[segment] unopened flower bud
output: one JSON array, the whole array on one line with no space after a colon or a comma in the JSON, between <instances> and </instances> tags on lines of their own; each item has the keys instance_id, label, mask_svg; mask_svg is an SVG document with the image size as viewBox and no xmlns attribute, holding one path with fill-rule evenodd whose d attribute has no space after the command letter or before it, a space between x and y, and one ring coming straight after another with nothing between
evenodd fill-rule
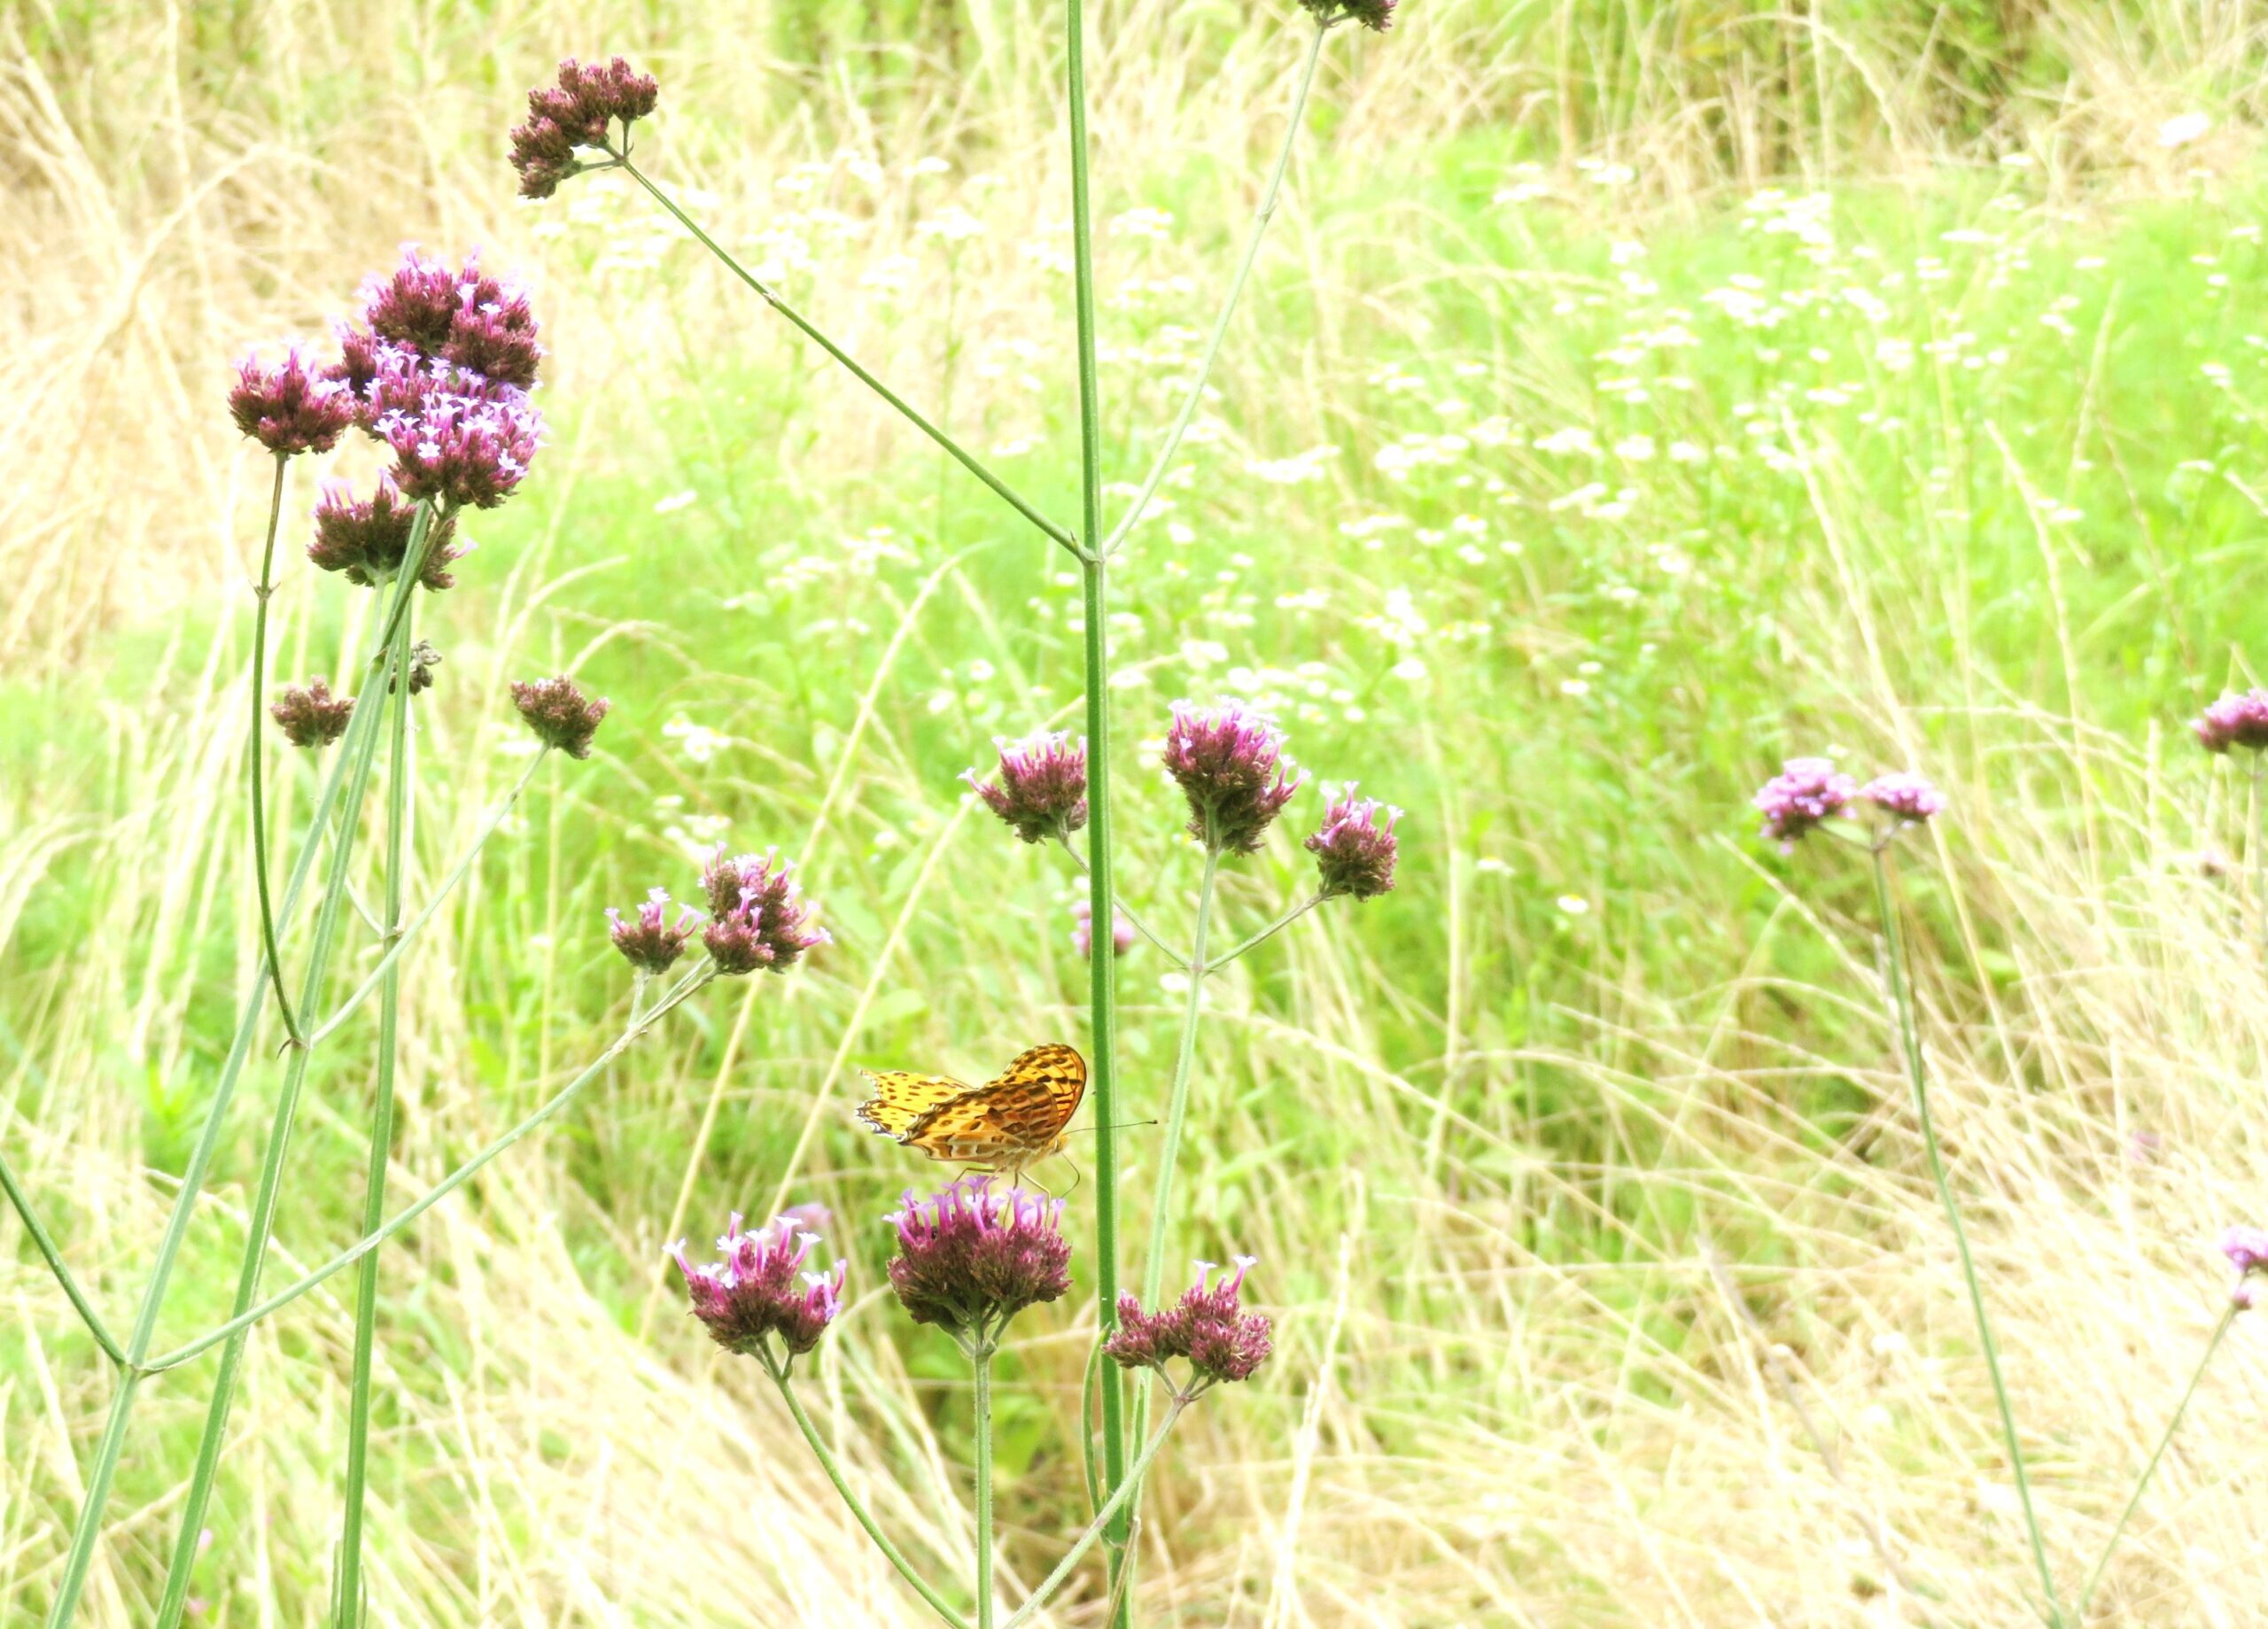
<instances>
[{"instance_id":1,"label":"unopened flower bud","mask_svg":"<svg viewBox=\"0 0 2268 1629\"><path fill-rule=\"evenodd\" d=\"M579 760L589 757L595 732L611 706L606 699L591 700L566 676L539 680L516 682L510 687L515 704L524 720L544 745L564 752Z\"/></svg>"},{"instance_id":2,"label":"unopened flower bud","mask_svg":"<svg viewBox=\"0 0 2268 1629\"><path fill-rule=\"evenodd\" d=\"M346 732L356 701L353 695L333 696L326 679L315 677L303 686L287 686L279 699L271 705L269 711L287 739L294 746L315 749L335 741Z\"/></svg>"}]
</instances>

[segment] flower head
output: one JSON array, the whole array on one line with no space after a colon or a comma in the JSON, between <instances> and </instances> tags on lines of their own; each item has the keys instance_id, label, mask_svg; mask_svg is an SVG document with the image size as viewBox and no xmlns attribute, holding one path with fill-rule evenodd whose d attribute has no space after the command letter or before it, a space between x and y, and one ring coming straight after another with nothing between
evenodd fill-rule
<instances>
[{"instance_id":1,"label":"flower head","mask_svg":"<svg viewBox=\"0 0 2268 1629\"><path fill-rule=\"evenodd\" d=\"M1355 21L1374 31L1383 32L1390 27L1397 0L1299 0L1302 7L1325 27L1347 20Z\"/></svg>"},{"instance_id":2,"label":"flower head","mask_svg":"<svg viewBox=\"0 0 2268 1629\"><path fill-rule=\"evenodd\" d=\"M792 863L780 860L775 848L760 856L750 854L727 857L720 842L703 877L712 918L703 936L704 945L722 973L737 976L761 970L785 973L812 946L831 942L831 935L809 921L813 911L791 877Z\"/></svg>"},{"instance_id":3,"label":"flower head","mask_svg":"<svg viewBox=\"0 0 2268 1629\"><path fill-rule=\"evenodd\" d=\"M287 739L294 746L315 749L337 741L346 731L356 702L353 695L334 696L326 680L318 676L303 686L287 686L279 699L271 705L269 711Z\"/></svg>"},{"instance_id":4,"label":"flower head","mask_svg":"<svg viewBox=\"0 0 2268 1629\"><path fill-rule=\"evenodd\" d=\"M1757 794L1752 803L1765 817L1761 835L1788 848L1822 822L1842 813L1859 791L1853 778L1837 770L1831 760L1819 757L1788 759L1781 774L1769 780Z\"/></svg>"},{"instance_id":5,"label":"flower head","mask_svg":"<svg viewBox=\"0 0 2268 1629\"><path fill-rule=\"evenodd\" d=\"M1257 1258L1239 1255L1232 1274L1224 1273L1218 1284L1208 1284L1216 1264L1198 1262L1199 1279L1173 1307L1146 1314L1132 1294L1121 1295L1118 1308L1119 1326L1104 1345L1105 1354L1125 1368L1162 1369L1172 1359L1184 1359L1190 1366L1192 1394L1216 1384L1247 1380L1272 1352L1272 1324L1264 1315L1243 1312L1239 1295L1247 1273Z\"/></svg>"},{"instance_id":6,"label":"flower head","mask_svg":"<svg viewBox=\"0 0 2268 1629\"><path fill-rule=\"evenodd\" d=\"M1071 908L1075 922L1072 933L1072 943L1082 957L1091 957L1092 952L1092 912L1091 901L1084 898L1075 902ZM1137 935L1135 925L1122 910L1113 909L1112 946L1115 954L1122 955L1133 947Z\"/></svg>"},{"instance_id":7,"label":"flower head","mask_svg":"<svg viewBox=\"0 0 2268 1629\"><path fill-rule=\"evenodd\" d=\"M306 549L307 559L320 569L340 573L355 585L369 586L391 580L403 565L414 528L417 507L382 474L369 500L357 500L345 483L325 483L315 513L315 539ZM446 568L463 552L456 544L454 517L437 515L428 526L419 577L421 586L434 593L452 586L455 578Z\"/></svg>"},{"instance_id":8,"label":"flower head","mask_svg":"<svg viewBox=\"0 0 2268 1629\"><path fill-rule=\"evenodd\" d=\"M501 391L488 396L456 393L430 395L416 413L398 408L379 413L371 426L396 455L392 476L401 491L412 498L438 500L452 508L467 506L486 508L498 506L516 490L538 449L543 429L542 415L521 392Z\"/></svg>"},{"instance_id":9,"label":"flower head","mask_svg":"<svg viewBox=\"0 0 2268 1629\"><path fill-rule=\"evenodd\" d=\"M1282 736L1265 718L1233 703L1202 710L1186 702L1176 702L1165 743L1164 765L1187 797L1191 816L1188 830L1211 850L1247 855L1257 851L1268 827L1301 783L1295 769L1287 775L1281 766Z\"/></svg>"},{"instance_id":10,"label":"flower head","mask_svg":"<svg viewBox=\"0 0 2268 1629\"><path fill-rule=\"evenodd\" d=\"M1342 796L1328 804L1320 829L1306 839L1304 846L1316 855L1323 896L1347 895L1362 901L1392 890L1399 843L1394 827L1403 811L1372 799L1355 799L1356 787L1350 783Z\"/></svg>"},{"instance_id":11,"label":"flower head","mask_svg":"<svg viewBox=\"0 0 2268 1629\"><path fill-rule=\"evenodd\" d=\"M229 409L238 431L278 455L330 451L354 421L354 402L351 393L321 369L310 367L301 351L292 346L280 363L265 367L252 354L237 364L237 381L229 393Z\"/></svg>"},{"instance_id":12,"label":"flower head","mask_svg":"<svg viewBox=\"0 0 2268 1629\"><path fill-rule=\"evenodd\" d=\"M693 1311L718 1343L735 1354L755 1356L781 1374L786 1361L812 1350L839 1312L846 1266L838 1261L831 1276L803 1269L819 1234L801 1225L802 1218L792 1212L753 1233L742 1230L742 1216L736 1212L717 1245L723 1261L697 1268L687 1260L684 1240L668 1248L684 1276ZM775 1337L785 1355L776 1360L771 1343Z\"/></svg>"},{"instance_id":13,"label":"flower head","mask_svg":"<svg viewBox=\"0 0 2268 1629\"><path fill-rule=\"evenodd\" d=\"M1946 801L1942 794L1930 781L1917 774L1901 772L1881 775L1869 782L1859 792L1859 797L1900 824L1922 824L1944 809Z\"/></svg>"},{"instance_id":14,"label":"flower head","mask_svg":"<svg viewBox=\"0 0 2268 1629\"><path fill-rule=\"evenodd\" d=\"M2210 752L2222 755L2235 747L2256 752L2268 749L2268 690L2255 687L2241 694L2227 692L2207 708L2192 726L2202 746Z\"/></svg>"},{"instance_id":15,"label":"flower head","mask_svg":"<svg viewBox=\"0 0 2268 1629\"><path fill-rule=\"evenodd\" d=\"M2233 1301L2240 1307L2248 1308L2254 1305L2256 1293L2252 1280L2256 1275L2268 1273L2268 1229L2245 1225L2232 1225L2224 1231L2218 1247L2235 1269L2236 1278L2232 1292Z\"/></svg>"},{"instance_id":16,"label":"flower head","mask_svg":"<svg viewBox=\"0 0 2268 1629\"><path fill-rule=\"evenodd\" d=\"M1088 818L1086 745L1083 738L1075 744L1067 732L1039 732L1020 741L995 738L998 756L996 781L980 780L977 769L964 771L961 776L987 806L1029 843L1067 836L1084 826Z\"/></svg>"},{"instance_id":17,"label":"flower head","mask_svg":"<svg viewBox=\"0 0 2268 1629\"><path fill-rule=\"evenodd\" d=\"M925 1199L907 1191L900 1211L889 1217L897 1230L898 1252L889 1266L889 1276L897 1297L916 1323L939 1324L971 1346L989 1344L1011 1318L1028 1306L1055 1300L1068 1292L1070 1245L1060 1230L1063 1203L1014 1186L996 1194L990 1175L967 1175Z\"/></svg>"},{"instance_id":18,"label":"flower head","mask_svg":"<svg viewBox=\"0 0 2268 1629\"><path fill-rule=\"evenodd\" d=\"M689 906L682 909L675 925L667 923L666 914L671 900L667 889L657 887L651 890L647 901L639 907L635 920L625 920L618 910L610 908L607 911L612 944L639 972L657 974L664 972L680 958L698 918Z\"/></svg>"},{"instance_id":19,"label":"flower head","mask_svg":"<svg viewBox=\"0 0 2268 1629\"><path fill-rule=\"evenodd\" d=\"M566 752L569 756L581 760L589 757L595 732L611 706L606 699L591 700L568 678L562 676L533 681L517 681L510 687L515 704L524 720L545 746Z\"/></svg>"},{"instance_id":20,"label":"flower head","mask_svg":"<svg viewBox=\"0 0 2268 1629\"><path fill-rule=\"evenodd\" d=\"M625 59L617 57L605 64L585 65L571 58L561 62L555 84L529 92L529 121L511 130L511 163L521 178L521 194L532 198L549 198L562 182L584 167L575 155L576 148L610 148L613 123L622 124L623 147L627 148L629 126L655 111L658 98L658 85L650 76L636 73Z\"/></svg>"}]
</instances>

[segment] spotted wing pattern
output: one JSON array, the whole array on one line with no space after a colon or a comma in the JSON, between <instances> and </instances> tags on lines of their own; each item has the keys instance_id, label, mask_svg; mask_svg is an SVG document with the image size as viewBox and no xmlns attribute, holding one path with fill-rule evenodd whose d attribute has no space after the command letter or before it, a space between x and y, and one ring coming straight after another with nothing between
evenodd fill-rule
<instances>
[{"instance_id":1,"label":"spotted wing pattern","mask_svg":"<svg viewBox=\"0 0 2268 1629\"><path fill-rule=\"evenodd\" d=\"M970 1090L964 1082L950 1077L903 1071L861 1071L873 1088L873 1095L856 1110L860 1121L878 1134L902 1141L914 1124L942 1105L967 1094Z\"/></svg>"},{"instance_id":2,"label":"spotted wing pattern","mask_svg":"<svg viewBox=\"0 0 2268 1629\"><path fill-rule=\"evenodd\" d=\"M875 1074L876 1101L861 1106L860 1117L872 1128L938 1160L981 1164L1012 1173L1053 1152L1084 1093L1087 1069L1081 1055L1069 1045L1052 1043L1028 1049L997 1078L981 1087L962 1087L942 1077ZM948 1085L956 1089L905 1119L902 1105ZM886 1082L909 1082L893 1091Z\"/></svg>"}]
</instances>

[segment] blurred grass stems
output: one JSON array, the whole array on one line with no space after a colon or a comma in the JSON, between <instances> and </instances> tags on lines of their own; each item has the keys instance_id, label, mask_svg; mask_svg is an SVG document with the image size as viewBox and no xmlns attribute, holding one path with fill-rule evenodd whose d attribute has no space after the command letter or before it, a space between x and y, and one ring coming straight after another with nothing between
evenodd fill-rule
<instances>
[{"instance_id":1,"label":"blurred grass stems","mask_svg":"<svg viewBox=\"0 0 2268 1629\"><path fill-rule=\"evenodd\" d=\"M350 895L348 877L383 720L389 679L397 684L396 700L408 694L408 599L416 588L434 510L426 503L418 508L384 623L395 631L391 647L380 652L378 668L369 676L351 720L345 750L353 756L350 787L332 842L330 869L317 918L302 988L302 1010L320 1001L343 905ZM157 1617L158 1629L176 1629L187 1608L189 1587L243 1359L244 1341L231 1338L215 1377ZM314 1047L293 1047L272 1115L231 1309L240 1315L258 1293L299 1101ZM323 823L321 810L311 826L307 853L313 853Z\"/></svg>"},{"instance_id":2,"label":"blurred grass stems","mask_svg":"<svg viewBox=\"0 0 2268 1629\"><path fill-rule=\"evenodd\" d=\"M1106 1336L1115 1325L1118 1292L1115 1040L1115 962L1112 944L1115 891L1113 876L1107 561L1101 549L1079 550L1083 570L1085 710L1088 743L1091 1044L1096 1118L1096 1275L1099 1324ZM1066 83L1069 131L1083 536L1093 541L1102 533L1102 456L1083 0L1068 0ZM1125 1488L1128 1473L1125 1399L1117 1372L1107 1368L1101 1375L1104 1484L1115 1493ZM1127 1530L1123 1501L1111 1525L1110 1578L1115 1587L1123 1562Z\"/></svg>"},{"instance_id":3,"label":"blurred grass stems","mask_svg":"<svg viewBox=\"0 0 2268 1629\"><path fill-rule=\"evenodd\" d=\"M125 1365L128 1358L70 1270L53 1237L38 1217L5 1156L4 1150L0 1150L0 1189L4 1189L25 1229L97 1344L117 1364Z\"/></svg>"},{"instance_id":4,"label":"blurred grass stems","mask_svg":"<svg viewBox=\"0 0 2268 1629\"><path fill-rule=\"evenodd\" d=\"M1149 1439L1095 1517L1032 1594L999 1625L999 1629L1019 1629L1052 1599L1083 1558L1110 1525L1124 1516L1139 1490L1141 1480L1192 1400L1187 1394L1176 1392L1155 1431ZM1125 1609L1119 1580L1123 1570L1115 1570L1112 1600L1119 1603L1114 1617Z\"/></svg>"},{"instance_id":5,"label":"blurred grass stems","mask_svg":"<svg viewBox=\"0 0 2268 1629\"><path fill-rule=\"evenodd\" d=\"M362 1227L366 1234L383 1225L392 1134L400 1020L400 970L390 957L401 935L408 826L411 818L416 769L411 755L409 714L412 692L408 657L415 614L404 616L398 643L401 652L391 671L388 803L382 942L390 954L378 994L377 1049ZM358 1265L344 1504L337 1565L338 1629L352 1629L362 1620L366 1591L361 1575L379 1254L373 1250Z\"/></svg>"},{"instance_id":6,"label":"blurred grass stems","mask_svg":"<svg viewBox=\"0 0 2268 1629\"><path fill-rule=\"evenodd\" d=\"M1953 1236L1988 1373L2041 1593L2046 1621L2055 1629L2066 1624L2033 1503L2027 1467L1965 1225L1945 1166L1930 1108L1925 1072L1910 997L1905 949L1890 882L1888 849L1899 828L1895 825L1868 844L1877 912L1887 950L1887 968L1901 1046L1930 1171Z\"/></svg>"},{"instance_id":7,"label":"blurred grass stems","mask_svg":"<svg viewBox=\"0 0 2268 1629\"><path fill-rule=\"evenodd\" d=\"M63 1629L74 1620L85 1584L138 1387L151 1367L145 1362L170 1279L252 1043L271 981L265 970L248 996L229 1056L223 1063L198 1140L183 1176L124 1354L124 1370L89 1473L62 1573L46 1619L50 1629ZM349 808L360 804L377 739L377 709L356 710L309 823L309 834L287 882L280 914L288 920L321 849L320 840L344 784ZM334 842L332 864L315 929L315 947L323 950L335 925L353 826L347 822ZM304 1068L307 1050L294 1048L293 1068ZM187 1526L191 1556L197 1523ZM161 1625L178 1621L178 1605L172 1618L159 1617ZM211 1441L210 1454L217 1461L218 1436ZM204 1485L209 1489L211 1468L205 1467ZM187 1569L178 1553L175 1565Z\"/></svg>"},{"instance_id":8,"label":"blurred grass stems","mask_svg":"<svg viewBox=\"0 0 2268 1629\"><path fill-rule=\"evenodd\" d=\"M255 876L264 948L279 1013L291 1045L307 1044L285 989L270 891L264 781L264 745L266 734L266 655L269 603L273 594L273 564L290 455L280 451L274 454L274 478L259 581L255 589L255 614L250 689L252 715L249 739L250 818Z\"/></svg>"},{"instance_id":9,"label":"blurred grass stems","mask_svg":"<svg viewBox=\"0 0 2268 1629\"><path fill-rule=\"evenodd\" d=\"M154 1374L181 1366L225 1341L234 1343L249 1328L362 1259L464 1183L501 1154L557 1115L632 1044L718 974L713 964L705 962L687 974L649 1011L626 1023L623 1031L588 1066L534 1112L501 1134L380 1227L297 1280L195 1339L140 1365L142 1374Z\"/></svg>"},{"instance_id":10,"label":"blurred grass stems","mask_svg":"<svg viewBox=\"0 0 2268 1629\"><path fill-rule=\"evenodd\" d=\"M2186 1415L2188 1407L2221 1344L2245 1304L2233 1298L2221 1315L2159 1439L2074 1605L2072 1624L2083 1626L2091 1603L2117 1548Z\"/></svg>"}]
</instances>

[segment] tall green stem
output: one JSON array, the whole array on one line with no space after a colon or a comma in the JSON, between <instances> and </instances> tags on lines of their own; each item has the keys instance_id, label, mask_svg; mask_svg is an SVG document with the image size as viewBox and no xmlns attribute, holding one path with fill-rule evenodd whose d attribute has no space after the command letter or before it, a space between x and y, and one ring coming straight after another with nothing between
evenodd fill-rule
<instances>
[{"instance_id":1,"label":"tall green stem","mask_svg":"<svg viewBox=\"0 0 2268 1629\"><path fill-rule=\"evenodd\" d=\"M1184 1130L1193 1065L1194 1046L1201 1017L1203 992L1208 969L1206 951L1216 898L1216 884L1222 855L1208 849L1200 886L1192 947L1188 966L1189 987L1171 1082L1162 1150L1153 1196L1153 1208L1143 1273L1142 1302L1147 1309L1158 1305L1172 1219L1171 1199L1179 1148Z\"/></svg>"},{"instance_id":2,"label":"tall green stem","mask_svg":"<svg viewBox=\"0 0 2268 1629\"><path fill-rule=\"evenodd\" d=\"M1891 896L1884 842L1877 842L1870 849L1876 906L1888 951L1889 977L1907 1073L1931 1174L1952 1230L1990 1379L2049 1623L2060 1626L2064 1621L2031 1492L2028 1472L1992 1331L1963 1220L1946 1169L1930 1108L1925 1074L1909 990L1903 940Z\"/></svg>"},{"instance_id":3,"label":"tall green stem","mask_svg":"<svg viewBox=\"0 0 2268 1629\"><path fill-rule=\"evenodd\" d=\"M1110 1526L1127 1514L1143 1474L1146 1472L1191 1400L1177 1394L1152 1437L1130 1468L1130 1479L1122 1482L1053 1571L999 1628L1021 1629L1057 1592L1081 1559Z\"/></svg>"},{"instance_id":4,"label":"tall green stem","mask_svg":"<svg viewBox=\"0 0 2268 1629\"><path fill-rule=\"evenodd\" d=\"M994 1629L994 1580L993 1433L991 1386L994 1350L988 1342L973 1353L975 1445L975 1563L976 1629Z\"/></svg>"},{"instance_id":5,"label":"tall green stem","mask_svg":"<svg viewBox=\"0 0 2268 1629\"><path fill-rule=\"evenodd\" d=\"M344 1509L337 1571L338 1629L351 1629L363 1620L362 1555L379 1255L372 1251L358 1266ZM414 781L408 730L411 689L406 656L394 663L391 672L387 844L385 858L383 937L389 952L400 934L405 896L406 841ZM400 967L389 962L379 990L377 1051L362 1231L374 1232L384 1222L386 1182L392 1146L399 1031ZM411 617L405 617L397 644L406 653L411 638Z\"/></svg>"},{"instance_id":6,"label":"tall green stem","mask_svg":"<svg viewBox=\"0 0 2268 1629\"><path fill-rule=\"evenodd\" d=\"M1089 872L1091 919L1095 952L1090 958L1091 1078L1098 1126L1096 1155L1097 1286L1101 1323L1106 1330L1115 1326L1118 1290L1115 958L1107 950L1115 905L1108 718L1107 575L1098 551L1084 551L1084 676L1089 763ZM1101 432L1082 0L1067 0L1067 54L1082 493L1082 536L1091 543L1102 535ZM1124 1394L1115 1369L1101 1376L1105 1485L1116 1490L1127 1473ZM1111 1533L1114 1577L1128 1530L1122 1507Z\"/></svg>"},{"instance_id":7,"label":"tall green stem","mask_svg":"<svg viewBox=\"0 0 2268 1629\"><path fill-rule=\"evenodd\" d=\"M2233 1299L2216 1325L2180 1398L2106 1543L2077 1602L2072 1618L2075 1625L2084 1625L2086 1613L2113 1554L2177 1431L2210 1362L2242 1306Z\"/></svg>"},{"instance_id":8,"label":"tall green stem","mask_svg":"<svg viewBox=\"0 0 2268 1629\"><path fill-rule=\"evenodd\" d=\"M37 1248L96 1342L114 1362L124 1364L127 1357L70 1270L58 1245L34 1210L28 1196L0 1151L0 1190L4 1190Z\"/></svg>"},{"instance_id":9,"label":"tall green stem","mask_svg":"<svg viewBox=\"0 0 2268 1629\"><path fill-rule=\"evenodd\" d=\"M270 893L264 790L265 693L266 652L269 601L273 594L272 570L289 455L281 452L275 454L274 482L256 599L251 683L250 772L250 809L254 865L264 947L279 1013L291 1044L304 1045L298 1019L286 996Z\"/></svg>"},{"instance_id":10,"label":"tall green stem","mask_svg":"<svg viewBox=\"0 0 2268 1629\"><path fill-rule=\"evenodd\" d=\"M50 1629L65 1629L74 1619L100 1533L101 1522L139 1385L139 1370L151 1344L170 1277L254 1040L270 988L269 970L264 967L246 997L231 1049L221 1070L199 1136L180 1183L126 1347L126 1369L86 1479L86 1489L47 1622ZM322 831L341 789L375 747L376 714L353 719L316 807L310 830ZM303 847L287 883L279 914L287 920L294 911L320 849L312 840Z\"/></svg>"},{"instance_id":11,"label":"tall green stem","mask_svg":"<svg viewBox=\"0 0 2268 1629\"><path fill-rule=\"evenodd\" d=\"M406 659L386 663L367 679L349 731L353 759L344 819L333 841L330 865L302 984L301 1006L308 1009L320 1000L348 888L352 859L383 718L383 686L406 666ZM241 1330L229 1340L215 1377L197 1459L187 1492L157 1621L159 1629L175 1629L186 1607L189 1586L244 1355L245 1342ZM272 1116L240 1265L232 1309L240 1315L258 1293L299 1101L313 1050L292 1049ZM407 658L406 624L390 648L396 658ZM414 528L410 556L415 559L418 528Z\"/></svg>"}]
</instances>

